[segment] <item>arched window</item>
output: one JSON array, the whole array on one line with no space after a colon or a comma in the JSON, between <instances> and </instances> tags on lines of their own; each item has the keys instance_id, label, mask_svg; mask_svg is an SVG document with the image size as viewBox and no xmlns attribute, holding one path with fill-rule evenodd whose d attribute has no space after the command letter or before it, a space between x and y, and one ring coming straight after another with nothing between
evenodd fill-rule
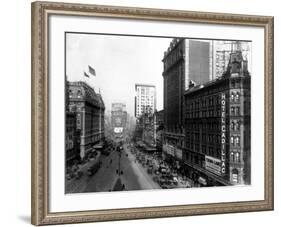
<instances>
[{"instance_id":1,"label":"arched window","mask_svg":"<svg viewBox=\"0 0 281 227\"><path fill-rule=\"evenodd\" d=\"M234 101L234 92L231 92L231 101Z\"/></svg>"},{"instance_id":2,"label":"arched window","mask_svg":"<svg viewBox=\"0 0 281 227\"><path fill-rule=\"evenodd\" d=\"M82 94L81 90L78 90L77 93L78 98L80 98Z\"/></svg>"},{"instance_id":3,"label":"arched window","mask_svg":"<svg viewBox=\"0 0 281 227\"><path fill-rule=\"evenodd\" d=\"M231 152L230 159L233 163L234 161L234 154L235 153Z\"/></svg>"},{"instance_id":4,"label":"arched window","mask_svg":"<svg viewBox=\"0 0 281 227\"><path fill-rule=\"evenodd\" d=\"M239 146L240 144L240 137L238 135L235 139L235 144Z\"/></svg>"},{"instance_id":5,"label":"arched window","mask_svg":"<svg viewBox=\"0 0 281 227\"><path fill-rule=\"evenodd\" d=\"M73 94L72 90L70 88L69 90L69 97L71 98Z\"/></svg>"},{"instance_id":6,"label":"arched window","mask_svg":"<svg viewBox=\"0 0 281 227\"><path fill-rule=\"evenodd\" d=\"M231 107L231 115L235 115L235 108L233 107Z\"/></svg>"},{"instance_id":7,"label":"arched window","mask_svg":"<svg viewBox=\"0 0 281 227\"><path fill-rule=\"evenodd\" d=\"M240 162L240 154L241 153L237 152L235 154L235 162Z\"/></svg>"},{"instance_id":8,"label":"arched window","mask_svg":"<svg viewBox=\"0 0 281 227\"><path fill-rule=\"evenodd\" d=\"M240 130L240 122L238 122L240 121L236 122L235 126L236 130Z\"/></svg>"},{"instance_id":9,"label":"arched window","mask_svg":"<svg viewBox=\"0 0 281 227\"><path fill-rule=\"evenodd\" d=\"M235 101L239 101L240 99L240 93L238 91L235 96Z\"/></svg>"},{"instance_id":10,"label":"arched window","mask_svg":"<svg viewBox=\"0 0 281 227\"><path fill-rule=\"evenodd\" d=\"M231 144L234 144L234 138L235 137L231 136Z\"/></svg>"},{"instance_id":11,"label":"arched window","mask_svg":"<svg viewBox=\"0 0 281 227\"><path fill-rule=\"evenodd\" d=\"M236 107L236 115L238 115L239 117L240 113L240 107Z\"/></svg>"},{"instance_id":12,"label":"arched window","mask_svg":"<svg viewBox=\"0 0 281 227\"><path fill-rule=\"evenodd\" d=\"M234 130L235 124L233 120L231 123L231 129Z\"/></svg>"}]
</instances>

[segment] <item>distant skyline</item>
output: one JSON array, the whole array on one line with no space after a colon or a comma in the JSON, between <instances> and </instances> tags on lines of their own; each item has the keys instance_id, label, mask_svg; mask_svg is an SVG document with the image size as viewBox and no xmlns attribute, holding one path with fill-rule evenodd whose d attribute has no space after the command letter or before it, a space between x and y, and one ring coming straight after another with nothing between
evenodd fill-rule
<instances>
[{"instance_id":1,"label":"distant skyline","mask_svg":"<svg viewBox=\"0 0 281 227\"><path fill-rule=\"evenodd\" d=\"M163 66L162 59L172 39L170 38L163 38L128 36L107 35L85 34L76 34L68 33L66 36L66 70L67 80L72 81L84 81L94 88L97 93L100 89L106 107L106 111L111 111L111 103L118 102L126 103L126 110L132 116L134 116L134 108L135 84L151 84L156 86L157 100L157 104L156 109L159 110L163 109L163 76L162 78ZM95 69L96 76L92 76L88 71L88 65ZM90 79L84 76L84 71L90 75Z\"/></svg>"}]
</instances>

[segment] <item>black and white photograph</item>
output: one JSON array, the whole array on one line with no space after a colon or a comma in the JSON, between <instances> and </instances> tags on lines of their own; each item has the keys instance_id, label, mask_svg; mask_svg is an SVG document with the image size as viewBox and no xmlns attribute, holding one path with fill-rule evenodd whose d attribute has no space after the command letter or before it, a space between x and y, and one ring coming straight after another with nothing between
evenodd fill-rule
<instances>
[{"instance_id":1,"label":"black and white photograph","mask_svg":"<svg viewBox=\"0 0 281 227\"><path fill-rule=\"evenodd\" d=\"M209 39L197 37L163 37L70 32L65 32L65 163L61 163L65 168L65 194L141 190L165 190L181 188L192 188L251 185L251 90L252 40L231 40Z\"/></svg>"}]
</instances>

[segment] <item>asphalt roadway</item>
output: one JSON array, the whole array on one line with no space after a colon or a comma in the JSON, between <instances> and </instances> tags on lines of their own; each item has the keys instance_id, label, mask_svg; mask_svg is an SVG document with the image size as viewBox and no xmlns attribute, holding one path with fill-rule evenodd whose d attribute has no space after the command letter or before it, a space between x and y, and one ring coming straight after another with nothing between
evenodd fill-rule
<instances>
[{"instance_id":1,"label":"asphalt roadway","mask_svg":"<svg viewBox=\"0 0 281 227\"><path fill-rule=\"evenodd\" d=\"M124 148L121 152L115 151L110 152L109 156L101 155L100 160L102 163L101 168L92 176L87 176L87 168L83 168L83 176L79 179L71 179L71 182L66 183L66 193L98 192L114 191L125 190L137 190L160 189L159 185L153 181L151 177L146 171L139 163L135 162L135 157L125 145L122 147ZM120 159L120 175L119 172L119 157Z\"/></svg>"}]
</instances>

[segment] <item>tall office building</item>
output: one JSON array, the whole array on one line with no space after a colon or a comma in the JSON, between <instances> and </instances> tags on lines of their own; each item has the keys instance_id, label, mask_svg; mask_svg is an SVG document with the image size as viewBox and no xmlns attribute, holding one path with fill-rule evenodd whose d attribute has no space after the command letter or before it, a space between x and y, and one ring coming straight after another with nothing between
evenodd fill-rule
<instances>
[{"instance_id":1,"label":"tall office building","mask_svg":"<svg viewBox=\"0 0 281 227\"><path fill-rule=\"evenodd\" d=\"M210 42L209 41L195 40L189 39L185 39L181 41L184 42L185 67L185 90L189 85L190 81L191 81L197 84L202 84L207 82L212 78L210 78L212 63L211 55L212 53L212 46Z\"/></svg>"},{"instance_id":2,"label":"tall office building","mask_svg":"<svg viewBox=\"0 0 281 227\"><path fill-rule=\"evenodd\" d=\"M190 83L201 84L208 82L211 78L212 61L212 46L210 41L200 40L184 39L174 38L164 55L163 61L164 67L163 73L164 85L164 123L166 129L178 128L182 125L183 115L183 97L184 91L188 89Z\"/></svg>"},{"instance_id":3,"label":"tall office building","mask_svg":"<svg viewBox=\"0 0 281 227\"><path fill-rule=\"evenodd\" d=\"M135 117L138 118L144 113L154 113L156 108L156 88L154 85L140 84L135 84L135 93L136 91L135 100Z\"/></svg>"},{"instance_id":4,"label":"tall office building","mask_svg":"<svg viewBox=\"0 0 281 227\"><path fill-rule=\"evenodd\" d=\"M248 64L251 65L251 54L250 56L251 43L249 42L237 41L215 40L211 40L213 41L209 41L211 45L211 49L210 62L212 62L211 66L210 71L212 75L209 77L212 79L216 79L222 76L223 74L227 69L228 64L230 59L230 54L236 51L241 51L242 57L247 60ZM251 67L249 67L249 71L251 74Z\"/></svg>"}]
</instances>

